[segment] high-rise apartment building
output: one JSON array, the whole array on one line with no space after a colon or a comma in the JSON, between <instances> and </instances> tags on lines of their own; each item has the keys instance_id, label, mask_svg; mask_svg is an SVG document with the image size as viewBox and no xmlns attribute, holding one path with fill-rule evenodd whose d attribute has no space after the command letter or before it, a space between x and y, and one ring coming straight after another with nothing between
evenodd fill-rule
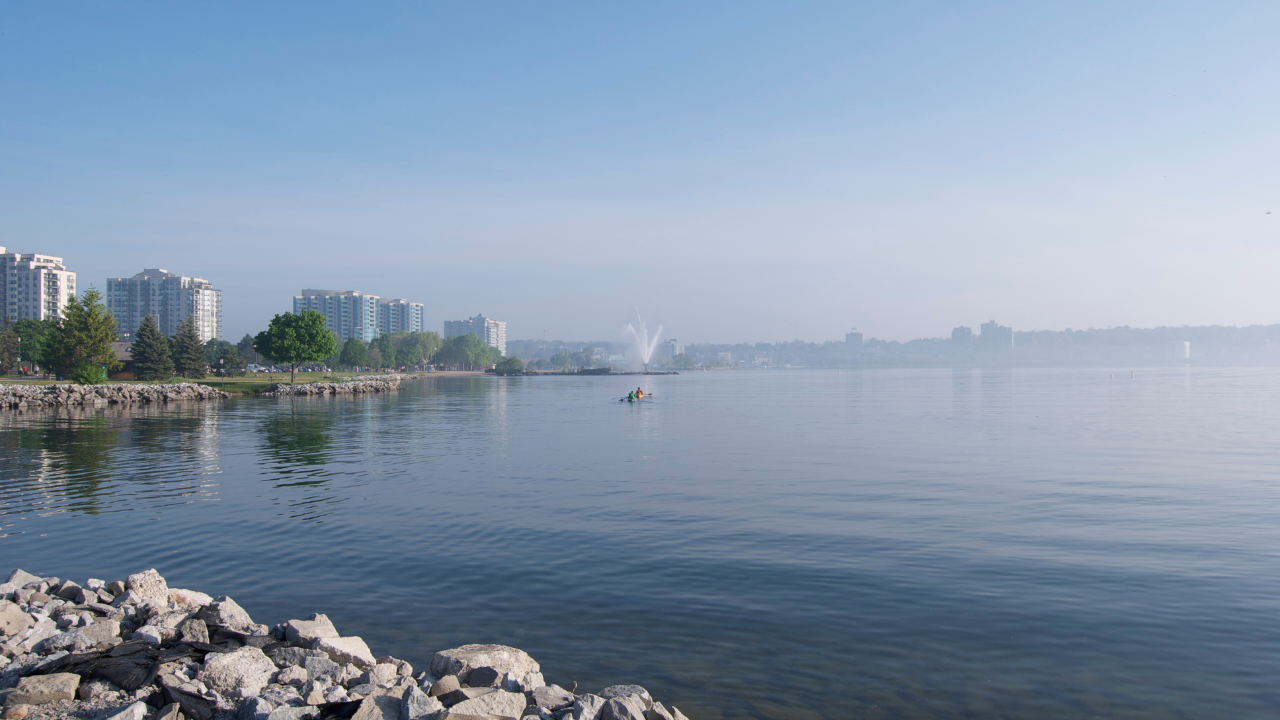
<instances>
[{"instance_id":1,"label":"high-rise apartment building","mask_svg":"<svg viewBox=\"0 0 1280 720\"><path fill-rule=\"evenodd\" d=\"M379 297L355 291L342 291L319 289L303 289L302 294L293 298L293 314L299 314L306 310L318 311L325 316L327 328L338 334L341 341L356 338L368 344L379 335Z\"/></svg>"},{"instance_id":2,"label":"high-rise apartment building","mask_svg":"<svg viewBox=\"0 0 1280 720\"><path fill-rule=\"evenodd\" d=\"M180 276L163 269L147 269L129 278L107 278L106 305L116 318L118 331L122 338L132 338L145 317L149 315L153 316L161 332L169 336L175 335L183 322L192 318L196 335L204 342L213 339L221 339L222 333L221 291L213 288L210 282L201 278Z\"/></svg>"},{"instance_id":3,"label":"high-rise apartment building","mask_svg":"<svg viewBox=\"0 0 1280 720\"><path fill-rule=\"evenodd\" d=\"M398 332L425 332L425 306L421 303L413 303L403 299L392 299L390 300L380 300L378 306L378 334L388 334Z\"/></svg>"},{"instance_id":4,"label":"high-rise apartment building","mask_svg":"<svg viewBox=\"0 0 1280 720\"><path fill-rule=\"evenodd\" d=\"M506 322L486 318L481 314L465 320L455 321L444 321L445 339L457 336L474 333L487 345L498 349L502 356L506 357Z\"/></svg>"},{"instance_id":5,"label":"high-rise apartment building","mask_svg":"<svg viewBox=\"0 0 1280 720\"><path fill-rule=\"evenodd\" d=\"M1011 351L1014 346L1014 333L1012 327L1000 326L994 320L980 325L980 334L977 339L977 344L981 349L991 352L1000 352Z\"/></svg>"},{"instance_id":6,"label":"high-rise apartment building","mask_svg":"<svg viewBox=\"0 0 1280 720\"><path fill-rule=\"evenodd\" d=\"M38 254L8 253L4 247L0 247L0 311L11 320L25 319L42 320L47 319L60 320L70 299L76 292L76 273L66 269L62 258Z\"/></svg>"}]
</instances>

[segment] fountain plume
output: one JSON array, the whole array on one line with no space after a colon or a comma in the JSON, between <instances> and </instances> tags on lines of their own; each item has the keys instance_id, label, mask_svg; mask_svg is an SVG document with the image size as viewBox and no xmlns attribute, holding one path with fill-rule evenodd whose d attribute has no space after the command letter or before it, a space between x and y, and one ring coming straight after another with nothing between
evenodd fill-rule
<instances>
[{"instance_id":1,"label":"fountain plume","mask_svg":"<svg viewBox=\"0 0 1280 720\"><path fill-rule=\"evenodd\" d=\"M648 373L648 365L655 350L663 328L660 323L650 339L646 323L638 317L639 330L633 324L628 324L625 329L632 337L638 354L644 366L644 372Z\"/></svg>"}]
</instances>

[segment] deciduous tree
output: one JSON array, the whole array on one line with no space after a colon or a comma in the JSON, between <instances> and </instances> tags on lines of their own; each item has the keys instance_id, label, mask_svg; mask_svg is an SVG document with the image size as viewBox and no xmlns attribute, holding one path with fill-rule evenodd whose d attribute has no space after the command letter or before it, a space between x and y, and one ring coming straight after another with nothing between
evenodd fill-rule
<instances>
[{"instance_id":1,"label":"deciduous tree","mask_svg":"<svg viewBox=\"0 0 1280 720\"><path fill-rule=\"evenodd\" d=\"M344 344L339 359L339 364L343 366L353 368L368 365L368 348L362 340L353 337L348 339Z\"/></svg>"},{"instance_id":2,"label":"deciduous tree","mask_svg":"<svg viewBox=\"0 0 1280 720\"><path fill-rule=\"evenodd\" d=\"M326 327L324 314L310 310L305 310L300 314L287 313L275 316L267 329L255 337L256 350L271 361L290 365L291 385L295 380L296 368L303 363L322 361L337 351L337 342L333 333Z\"/></svg>"}]
</instances>

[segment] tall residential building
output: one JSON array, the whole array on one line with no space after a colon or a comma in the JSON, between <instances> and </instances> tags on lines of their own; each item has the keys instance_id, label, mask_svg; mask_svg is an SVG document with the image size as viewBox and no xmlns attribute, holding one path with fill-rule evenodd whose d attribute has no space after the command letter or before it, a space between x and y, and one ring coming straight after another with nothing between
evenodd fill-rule
<instances>
[{"instance_id":1,"label":"tall residential building","mask_svg":"<svg viewBox=\"0 0 1280 720\"><path fill-rule=\"evenodd\" d=\"M403 299L392 299L390 300L380 300L378 306L378 334L388 334L398 332L425 332L425 306L421 303L413 303Z\"/></svg>"},{"instance_id":2,"label":"tall residential building","mask_svg":"<svg viewBox=\"0 0 1280 720\"><path fill-rule=\"evenodd\" d=\"M855 328L846 334L846 349L845 347L846 359L851 360L860 357L862 351L863 339L863 334L859 332Z\"/></svg>"},{"instance_id":3,"label":"tall residential building","mask_svg":"<svg viewBox=\"0 0 1280 720\"><path fill-rule=\"evenodd\" d=\"M62 258L38 254L8 253L4 247L0 247L0 311L11 320L25 319L42 320L47 319L60 320L70 299L76 292L76 273L66 269Z\"/></svg>"},{"instance_id":4,"label":"tall residential building","mask_svg":"<svg viewBox=\"0 0 1280 720\"><path fill-rule=\"evenodd\" d=\"M465 320L455 321L444 321L445 339L457 336L474 333L487 345L498 349L501 355L506 356L506 322L486 318L481 314Z\"/></svg>"},{"instance_id":5,"label":"tall residential building","mask_svg":"<svg viewBox=\"0 0 1280 720\"><path fill-rule=\"evenodd\" d=\"M1014 346L1014 336L1012 327L1000 326L993 320L980 325L980 334L976 342L983 350L1000 352L1011 351Z\"/></svg>"},{"instance_id":6,"label":"tall residential building","mask_svg":"<svg viewBox=\"0 0 1280 720\"><path fill-rule=\"evenodd\" d=\"M950 348L952 353L967 353L972 352L973 342L973 333L971 328L964 326L953 328L951 335L951 344Z\"/></svg>"},{"instance_id":7,"label":"tall residential building","mask_svg":"<svg viewBox=\"0 0 1280 720\"><path fill-rule=\"evenodd\" d=\"M180 276L163 269L146 269L130 278L107 278L106 305L116 318L118 330L121 337L132 337L147 314L154 317L161 332L168 336L176 335L179 326L189 318L193 319L195 332L202 342L221 338L221 291L213 288L210 282L201 278Z\"/></svg>"},{"instance_id":8,"label":"tall residential building","mask_svg":"<svg viewBox=\"0 0 1280 720\"><path fill-rule=\"evenodd\" d=\"M368 344L379 335L379 297L354 291L342 291L318 289L303 289L302 294L293 298L293 314L299 314L305 310L313 310L325 315L327 328L338 334L341 341L356 338Z\"/></svg>"},{"instance_id":9,"label":"tall residential building","mask_svg":"<svg viewBox=\"0 0 1280 720\"><path fill-rule=\"evenodd\" d=\"M672 359L683 352L683 347L676 338L669 338L661 342L662 352L662 356L668 359Z\"/></svg>"}]
</instances>

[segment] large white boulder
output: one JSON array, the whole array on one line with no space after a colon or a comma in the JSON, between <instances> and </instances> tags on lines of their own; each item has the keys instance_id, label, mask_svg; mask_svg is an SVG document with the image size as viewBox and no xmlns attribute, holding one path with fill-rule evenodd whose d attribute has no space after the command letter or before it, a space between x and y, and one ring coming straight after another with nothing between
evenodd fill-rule
<instances>
[{"instance_id":1,"label":"large white boulder","mask_svg":"<svg viewBox=\"0 0 1280 720\"><path fill-rule=\"evenodd\" d=\"M438 652L433 657L430 664L430 673L437 677L453 675L466 685L472 671L479 668L491 668L502 678L498 684L503 690L519 692L530 691L545 684L541 674L539 664L523 651L513 647L493 644L472 644Z\"/></svg>"},{"instance_id":2,"label":"large white boulder","mask_svg":"<svg viewBox=\"0 0 1280 720\"><path fill-rule=\"evenodd\" d=\"M204 665L199 672L198 679L216 691L230 697L247 697L259 694L270 681L277 669L274 663L257 647L246 646L229 653L210 653L206 656Z\"/></svg>"}]
</instances>

